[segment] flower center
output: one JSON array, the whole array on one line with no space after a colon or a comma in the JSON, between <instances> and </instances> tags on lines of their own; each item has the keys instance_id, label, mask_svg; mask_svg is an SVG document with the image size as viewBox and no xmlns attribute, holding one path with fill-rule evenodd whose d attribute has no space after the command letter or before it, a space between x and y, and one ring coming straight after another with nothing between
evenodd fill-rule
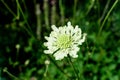
<instances>
[{"instance_id":1,"label":"flower center","mask_svg":"<svg viewBox=\"0 0 120 80\"><path fill-rule=\"evenodd\" d=\"M57 47L60 48L65 49L71 46L72 44L72 38L69 36L71 35L63 34L59 36L58 37L56 43Z\"/></svg>"}]
</instances>

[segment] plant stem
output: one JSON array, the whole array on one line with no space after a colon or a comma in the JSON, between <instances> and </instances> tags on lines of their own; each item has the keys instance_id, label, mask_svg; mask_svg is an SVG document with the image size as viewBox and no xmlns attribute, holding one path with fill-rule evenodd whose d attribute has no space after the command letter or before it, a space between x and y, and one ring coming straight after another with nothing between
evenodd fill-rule
<instances>
[{"instance_id":1,"label":"plant stem","mask_svg":"<svg viewBox=\"0 0 120 80\"><path fill-rule=\"evenodd\" d=\"M50 29L49 26L49 11L48 0L42 0L44 1L43 5L44 4L43 8L44 10L44 15L45 25L48 31Z\"/></svg>"},{"instance_id":2,"label":"plant stem","mask_svg":"<svg viewBox=\"0 0 120 80\"><path fill-rule=\"evenodd\" d=\"M64 13L64 9L65 11L63 4L62 5L62 0L59 0L59 5L61 18L61 23L63 26L65 19L64 21L65 18Z\"/></svg>"},{"instance_id":3,"label":"plant stem","mask_svg":"<svg viewBox=\"0 0 120 80\"><path fill-rule=\"evenodd\" d=\"M75 68L69 55L68 53L68 60L73 69L75 74L77 78L77 80L79 80L80 79L76 69Z\"/></svg>"},{"instance_id":4,"label":"plant stem","mask_svg":"<svg viewBox=\"0 0 120 80\"><path fill-rule=\"evenodd\" d=\"M54 24L56 24L56 16L57 18L56 11L56 0L52 0L51 3L52 4L51 11L51 22L52 26Z\"/></svg>"},{"instance_id":5,"label":"plant stem","mask_svg":"<svg viewBox=\"0 0 120 80\"><path fill-rule=\"evenodd\" d=\"M47 78L48 77L47 73L48 71L48 66L50 65L46 64L48 65L44 65L46 66L44 74L44 77Z\"/></svg>"},{"instance_id":6,"label":"plant stem","mask_svg":"<svg viewBox=\"0 0 120 80\"><path fill-rule=\"evenodd\" d=\"M25 16L20 5L18 0L16 0L17 6L21 13L26 24L29 30L27 30L28 33L34 38L35 38L33 34L31 33L33 33L31 29L29 23L28 25L28 21L27 21ZM26 29L27 29L27 28L26 27Z\"/></svg>"},{"instance_id":7,"label":"plant stem","mask_svg":"<svg viewBox=\"0 0 120 80\"><path fill-rule=\"evenodd\" d=\"M37 4L35 5L36 9L36 13L37 23L37 27L36 31L37 39L40 40L41 40L41 29L42 31L41 22L41 15L40 4Z\"/></svg>"},{"instance_id":8,"label":"plant stem","mask_svg":"<svg viewBox=\"0 0 120 80\"><path fill-rule=\"evenodd\" d=\"M103 19L105 15L108 10L109 5L111 0L108 0L104 9L101 17L100 18L99 22L100 24Z\"/></svg>"},{"instance_id":9,"label":"plant stem","mask_svg":"<svg viewBox=\"0 0 120 80\"><path fill-rule=\"evenodd\" d=\"M10 76L17 80L22 80L18 78L12 74L8 71L7 70L6 66L3 70L3 72L5 72Z\"/></svg>"},{"instance_id":10,"label":"plant stem","mask_svg":"<svg viewBox=\"0 0 120 80\"><path fill-rule=\"evenodd\" d=\"M59 67L55 60L50 57L52 56L47 55L51 62L53 62L53 63L60 71L61 72L68 78L69 78L69 75L68 74L64 72L64 70Z\"/></svg>"},{"instance_id":11,"label":"plant stem","mask_svg":"<svg viewBox=\"0 0 120 80\"><path fill-rule=\"evenodd\" d=\"M18 17L16 15L10 8L4 1L5 0L1 0L1 1L9 11L14 17Z\"/></svg>"},{"instance_id":12,"label":"plant stem","mask_svg":"<svg viewBox=\"0 0 120 80\"><path fill-rule=\"evenodd\" d=\"M118 2L118 0L116 0L112 6L107 14L104 19L100 28L99 33L98 31L98 36L99 36L102 30L104 25L110 14Z\"/></svg>"},{"instance_id":13,"label":"plant stem","mask_svg":"<svg viewBox=\"0 0 120 80\"><path fill-rule=\"evenodd\" d=\"M89 6L87 11L85 15L88 15L89 11L90 12L94 5L95 1L96 0L92 0L90 6Z\"/></svg>"}]
</instances>

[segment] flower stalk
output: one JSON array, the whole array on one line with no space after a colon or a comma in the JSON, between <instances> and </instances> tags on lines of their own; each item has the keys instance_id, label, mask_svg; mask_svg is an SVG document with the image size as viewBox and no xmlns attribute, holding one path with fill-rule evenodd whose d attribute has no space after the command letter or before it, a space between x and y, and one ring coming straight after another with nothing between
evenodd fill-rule
<instances>
[{"instance_id":1,"label":"flower stalk","mask_svg":"<svg viewBox=\"0 0 120 80\"><path fill-rule=\"evenodd\" d=\"M8 71L7 70L6 66L3 70L3 72L5 72L10 76L16 80L22 80L18 78L12 74Z\"/></svg>"},{"instance_id":2,"label":"flower stalk","mask_svg":"<svg viewBox=\"0 0 120 80\"><path fill-rule=\"evenodd\" d=\"M49 9L48 4L48 0L44 0L44 4L43 9L44 7L44 13L45 25L48 30L50 29L49 26Z\"/></svg>"},{"instance_id":3,"label":"flower stalk","mask_svg":"<svg viewBox=\"0 0 120 80\"><path fill-rule=\"evenodd\" d=\"M72 62L70 55L68 53L68 59L69 63L73 69L76 77L77 77L77 80L79 80L79 76L76 69L75 68Z\"/></svg>"},{"instance_id":4,"label":"flower stalk","mask_svg":"<svg viewBox=\"0 0 120 80\"><path fill-rule=\"evenodd\" d=\"M38 41L39 40L41 40L41 29L42 31L41 24L41 15L40 4L36 4L36 13L37 23L37 27L36 32Z\"/></svg>"}]
</instances>

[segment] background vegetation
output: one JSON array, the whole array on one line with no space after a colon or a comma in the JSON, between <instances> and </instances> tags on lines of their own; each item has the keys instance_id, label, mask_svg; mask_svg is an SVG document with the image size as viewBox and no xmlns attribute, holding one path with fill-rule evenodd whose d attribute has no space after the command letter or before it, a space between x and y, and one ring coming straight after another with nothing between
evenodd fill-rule
<instances>
[{"instance_id":1,"label":"background vegetation","mask_svg":"<svg viewBox=\"0 0 120 80\"><path fill-rule=\"evenodd\" d=\"M76 59L72 59L73 64L81 80L120 80L120 8L120 2L117 0L0 0L0 80L76 80L76 77L74 71L66 58L60 61L55 61L54 57L50 55L45 55L43 52L44 49L47 49L42 45L45 41L44 36L48 36L51 30L51 25L54 24L58 26L66 25L69 20L74 25L79 25L83 32L87 32L87 38L85 43L80 47L80 51L78 53L79 57ZM50 64L46 64L46 60L50 60Z\"/></svg>"}]
</instances>

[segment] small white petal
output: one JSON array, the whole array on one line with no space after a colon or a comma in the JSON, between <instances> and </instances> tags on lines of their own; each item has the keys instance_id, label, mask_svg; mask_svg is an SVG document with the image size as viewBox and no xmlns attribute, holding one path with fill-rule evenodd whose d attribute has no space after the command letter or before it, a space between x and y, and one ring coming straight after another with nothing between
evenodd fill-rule
<instances>
[{"instance_id":1,"label":"small white petal","mask_svg":"<svg viewBox=\"0 0 120 80\"><path fill-rule=\"evenodd\" d=\"M54 56L56 60L60 60L64 58L64 57L68 57L66 56L68 55L66 50L60 50L53 55Z\"/></svg>"},{"instance_id":2,"label":"small white petal","mask_svg":"<svg viewBox=\"0 0 120 80\"><path fill-rule=\"evenodd\" d=\"M58 33L54 32L53 30L50 35L50 37L52 37L56 38L58 35Z\"/></svg>"},{"instance_id":3,"label":"small white petal","mask_svg":"<svg viewBox=\"0 0 120 80\"><path fill-rule=\"evenodd\" d=\"M70 56L74 58L77 58L78 57L77 53L75 53L74 51L70 53Z\"/></svg>"},{"instance_id":4,"label":"small white petal","mask_svg":"<svg viewBox=\"0 0 120 80\"><path fill-rule=\"evenodd\" d=\"M70 51L69 55L74 58L77 58L78 57L77 53L79 50L79 48L77 46L76 48L71 51Z\"/></svg>"},{"instance_id":5,"label":"small white petal","mask_svg":"<svg viewBox=\"0 0 120 80\"><path fill-rule=\"evenodd\" d=\"M71 22L70 21L66 24L69 26L71 26Z\"/></svg>"},{"instance_id":6,"label":"small white petal","mask_svg":"<svg viewBox=\"0 0 120 80\"><path fill-rule=\"evenodd\" d=\"M49 37L45 36L45 38L47 41Z\"/></svg>"},{"instance_id":7,"label":"small white petal","mask_svg":"<svg viewBox=\"0 0 120 80\"><path fill-rule=\"evenodd\" d=\"M53 52L49 50L44 50L44 53L47 54L52 54Z\"/></svg>"},{"instance_id":8,"label":"small white petal","mask_svg":"<svg viewBox=\"0 0 120 80\"><path fill-rule=\"evenodd\" d=\"M81 44L85 41L86 37L87 34L85 33L84 32L83 37L79 42L79 45L83 45Z\"/></svg>"},{"instance_id":9,"label":"small white petal","mask_svg":"<svg viewBox=\"0 0 120 80\"><path fill-rule=\"evenodd\" d=\"M54 31L58 32L58 28L54 25L51 26L51 27Z\"/></svg>"},{"instance_id":10,"label":"small white petal","mask_svg":"<svg viewBox=\"0 0 120 80\"><path fill-rule=\"evenodd\" d=\"M47 46L47 42L44 42L44 46Z\"/></svg>"}]
</instances>

